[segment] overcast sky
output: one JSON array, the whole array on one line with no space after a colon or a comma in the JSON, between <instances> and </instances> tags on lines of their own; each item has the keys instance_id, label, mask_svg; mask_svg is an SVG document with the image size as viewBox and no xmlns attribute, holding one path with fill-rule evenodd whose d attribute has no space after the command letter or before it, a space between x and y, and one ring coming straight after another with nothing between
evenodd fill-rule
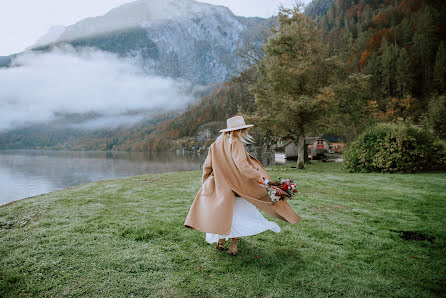
<instances>
[{"instance_id":1,"label":"overcast sky","mask_svg":"<svg viewBox=\"0 0 446 298\"><path fill-rule=\"evenodd\" d=\"M0 56L9 55L21 51L35 42L38 38L47 33L50 27L58 25L70 25L82 19L105 14L111 9L125 3L132 2L132 0L1 0L0 19ZM200 2L205 2L228 6L236 15L247 16L254 16L269 17L276 14L279 6L291 7L295 0L204 0ZM301 0L301 2L307 3L312 0Z\"/></svg>"}]
</instances>

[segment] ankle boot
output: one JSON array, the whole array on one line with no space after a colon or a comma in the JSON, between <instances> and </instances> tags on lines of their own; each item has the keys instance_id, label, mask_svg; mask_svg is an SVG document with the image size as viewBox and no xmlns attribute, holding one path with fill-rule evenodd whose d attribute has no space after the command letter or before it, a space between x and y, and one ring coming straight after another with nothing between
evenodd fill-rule
<instances>
[{"instance_id":1,"label":"ankle boot","mask_svg":"<svg viewBox=\"0 0 446 298\"><path fill-rule=\"evenodd\" d=\"M226 240L227 239L223 238L218 240L216 248L219 250L222 250L220 251L224 250L225 242L226 244Z\"/></svg>"},{"instance_id":2,"label":"ankle boot","mask_svg":"<svg viewBox=\"0 0 446 298\"><path fill-rule=\"evenodd\" d=\"M231 241L230 246L227 252L227 253L235 256L237 254L238 250L237 246L238 238L231 238Z\"/></svg>"}]
</instances>

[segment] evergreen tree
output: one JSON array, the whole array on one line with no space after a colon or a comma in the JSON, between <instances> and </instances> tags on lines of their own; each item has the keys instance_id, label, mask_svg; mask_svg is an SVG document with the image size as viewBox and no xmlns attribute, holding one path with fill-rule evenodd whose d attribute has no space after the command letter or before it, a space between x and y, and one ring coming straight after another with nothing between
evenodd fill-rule
<instances>
[{"instance_id":1,"label":"evergreen tree","mask_svg":"<svg viewBox=\"0 0 446 298\"><path fill-rule=\"evenodd\" d=\"M396 79L398 94L400 96L404 96L410 93L410 88L412 79L410 71L410 59L408 54L405 48L400 48L398 56L396 66Z\"/></svg>"},{"instance_id":2,"label":"evergreen tree","mask_svg":"<svg viewBox=\"0 0 446 298\"><path fill-rule=\"evenodd\" d=\"M341 80L332 86L335 98L326 119L327 127L327 131L336 135L343 135L347 141L351 141L357 137L364 129L372 123L369 108L369 101L373 98L370 92L371 90L369 85L371 76L358 73L351 74L345 79Z\"/></svg>"},{"instance_id":3,"label":"evergreen tree","mask_svg":"<svg viewBox=\"0 0 446 298\"><path fill-rule=\"evenodd\" d=\"M433 14L432 9L427 5L419 14L416 21L416 30L413 37L413 46L416 57L418 61L417 69L421 69L421 76L423 79L423 84L422 88L425 93L429 93L431 89L432 73L435 49L436 40L435 31L436 31L435 26L433 22Z\"/></svg>"},{"instance_id":4,"label":"evergreen tree","mask_svg":"<svg viewBox=\"0 0 446 298\"><path fill-rule=\"evenodd\" d=\"M446 50L444 44L444 42L441 42L437 50L433 77L434 75L434 81L435 87L439 89L440 92L446 92Z\"/></svg>"},{"instance_id":5,"label":"evergreen tree","mask_svg":"<svg viewBox=\"0 0 446 298\"><path fill-rule=\"evenodd\" d=\"M397 50L394 44L389 44L384 38L380 49L382 54L381 55L381 66L382 70L381 74L382 80L382 89L383 93L387 96L391 96L393 92L393 89L395 77L395 60L397 56Z\"/></svg>"},{"instance_id":6,"label":"evergreen tree","mask_svg":"<svg viewBox=\"0 0 446 298\"><path fill-rule=\"evenodd\" d=\"M401 35L401 40L402 44L406 45L410 43L412 41L413 29L412 24L410 20L410 15L403 18L403 19L400 25Z\"/></svg>"},{"instance_id":7,"label":"evergreen tree","mask_svg":"<svg viewBox=\"0 0 446 298\"><path fill-rule=\"evenodd\" d=\"M378 96L379 91L381 84L381 63L380 56L378 56L377 52L373 52L373 53L369 59L366 68L366 73L370 75L370 83L371 89L375 96Z\"/></svg>"}]
</instances>

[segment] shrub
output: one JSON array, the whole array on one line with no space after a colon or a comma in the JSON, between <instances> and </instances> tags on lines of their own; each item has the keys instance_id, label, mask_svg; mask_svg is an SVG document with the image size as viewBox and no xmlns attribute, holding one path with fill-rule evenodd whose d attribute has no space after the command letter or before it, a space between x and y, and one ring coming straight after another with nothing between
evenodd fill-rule
<instances>
[{"instance_id":1,"label":"shrub","mask_svg":"<svg viewBox=\"0 0 446 298\"><path fill-rule=\"evenodd\" d=\"M344 169L350 172L385 172L392 173L397 172L410 173L441 169L445 170L446 164L446 153L445 144L440 141L438 137L428 130L412 125L402 123L398 124L380 123L368 129L355 140L344 153Z\"/></svg>"}]
</instances>

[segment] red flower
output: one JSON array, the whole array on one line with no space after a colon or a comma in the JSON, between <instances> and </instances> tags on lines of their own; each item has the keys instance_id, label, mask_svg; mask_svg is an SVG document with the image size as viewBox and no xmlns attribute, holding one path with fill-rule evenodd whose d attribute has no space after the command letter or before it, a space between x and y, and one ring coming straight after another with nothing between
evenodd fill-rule
<instances>
[{"instance_id":1,"label":"red flower","mask_svg":"<svg viewBox=\"0 0 446 298\"><path fill-rule=\"evenodd\" d=\"M275 196L280 197L280 195L277 191L275 194Z\"/></svg>"},{"instance_id":2,"label":"red flower","mask_svg":"<svg viewBox=\"0 0 446 298\"><path fill-rule=\"evenodd\" d=\"M285 183L282 187L283 190L286 191L288 190L288 185L286 184Z\"/></svg>"},{"instance_id":3,"label":"red flower","mask_svg":"<svg viewBox=\"0 0 446 298\"><path fill-rule=\"evenodd\" d=\"M297 191L298 190L293 190L293 193L296 193Z\"/></svg>"}]
</instances>

